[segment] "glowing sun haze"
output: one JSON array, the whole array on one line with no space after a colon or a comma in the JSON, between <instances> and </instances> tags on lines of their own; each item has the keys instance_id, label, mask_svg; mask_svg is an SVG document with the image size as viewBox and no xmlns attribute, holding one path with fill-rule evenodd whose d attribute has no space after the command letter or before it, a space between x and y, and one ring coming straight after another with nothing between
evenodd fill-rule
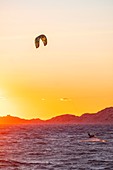
<instances>
[{"instance_id":1,"label":"glowing sun haze","mask_svg":"<svg viewBox=\"0 0 113 170\"><path fill-rule=\"evenodd\" d=\"M59 0L55 1L51 0L31 0L22 0L24 1L16 0L0 0L0 116L9 114L25 118L33 118L37 117L43 119L47 119L57 115L68 113L73 114L80 115L86 112L92 113L109 106L113 106L113 0L65 0ZM48 44L45 48L41 41L40 46L37 50L34 43L35 37L41 34L45 34L48 39Z\"/></svg>"}]
</instances>

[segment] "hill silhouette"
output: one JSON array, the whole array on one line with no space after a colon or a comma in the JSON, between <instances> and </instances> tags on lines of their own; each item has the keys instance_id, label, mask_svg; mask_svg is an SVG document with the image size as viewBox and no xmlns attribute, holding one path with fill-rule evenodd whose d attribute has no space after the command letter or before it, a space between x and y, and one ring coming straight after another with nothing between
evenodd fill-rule
<instances>
[{"instance_id":1,"label":"hill silhouette","mask_svg":"<svg viewBox=\"0 0 113 170\"><path fill-rule=\"evenodd\" d=\"M25 119L23 119L18 117L14 117L9 115L1 117L0 118L0 124L113 124L113 107L108 107L110 108L106 108L96 113L90 114L92 113L86 113L80 116L76 116L74 115L68 114L57 116L47 120L42 120L38 118L34 119L29 119L31 120Z\"/></svg>"}]
</instances>

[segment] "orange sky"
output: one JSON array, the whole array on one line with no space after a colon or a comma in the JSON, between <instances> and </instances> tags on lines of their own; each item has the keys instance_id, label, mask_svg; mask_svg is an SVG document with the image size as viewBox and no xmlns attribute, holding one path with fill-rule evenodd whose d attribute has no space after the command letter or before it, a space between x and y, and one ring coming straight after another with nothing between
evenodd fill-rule
<instances>
[{"instance_id":1,"label":"orange sky","mask_svg":"<svg viewBox=\"0 0 113 170\"><path fill-rule=\"evenodd\" d=\"M0 19L1 23L0 32L0 117L8 114L25 118L29 118L38 117L42 119L47 119L54 116L67 113L80 115L86 112L92 113L100 110L106 107L113 106L113 4L112 0L100 0L98 3L98 0L93 1L85 0L76 1L72 0L68 1L60 0L53 2L52 0L44 1L35 0L29 1L8 0L7 2L0 0ZM39 49L35 49L34 38L42 33L46 34L48 39L48 44L45 48L41 42Z\"/></svg>"}]
</instances>

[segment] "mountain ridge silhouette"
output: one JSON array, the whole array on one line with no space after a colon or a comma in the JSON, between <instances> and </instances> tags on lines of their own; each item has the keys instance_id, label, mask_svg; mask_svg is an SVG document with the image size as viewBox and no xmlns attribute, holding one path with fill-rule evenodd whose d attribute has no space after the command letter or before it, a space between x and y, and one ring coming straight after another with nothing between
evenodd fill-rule
<instances>
[{"instance_id":1,"label":"mountain ridge silhouette","mask_svg":"<svg viewBox=\"0 0 113 170\"><path fill-rule=\"evenodd\" d=\"M71 114L66 114L58 116L53 117L50 119L44 120L38 119L40 118L26 119L17 117L8 115L6 116L0 117L0 124L113 124L113 107L109 107L104 109L100 111L99 111L96 113L85 113L80 116L78 116Z\"/></svg>"}]
</instances>

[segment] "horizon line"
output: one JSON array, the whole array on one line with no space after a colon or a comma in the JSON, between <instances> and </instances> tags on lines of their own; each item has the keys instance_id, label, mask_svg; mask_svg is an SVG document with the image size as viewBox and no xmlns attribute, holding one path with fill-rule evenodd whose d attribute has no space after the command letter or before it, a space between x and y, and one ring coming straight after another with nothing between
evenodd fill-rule
<instances>
[{"instance_id":1,"label":"horizon line","mask_svg":"<svg viewBox=\"0 0 113 170\"><path fill-rule=\"evenodd\" d=\"M102 111L106 109L113 108L113 106L109 106L111 107L107 107L98 111L94 113L84 113L79 116L75 115L77 114L71 113L66 113L59 115L57 115L47 119L43 119L36 117L37 118L32 117L34 118L24 118L16 116L11 116L13 115L8 114L4 116L0 116L0 118L9 117L7 116L12 117L13 117L26 120L31 120L35 119L33 120L38 119L42 121L45 121L58 117L65 115L71 115L76 117L80 117L85 114L95 114Z\"/></svg>"}]
</instances>

